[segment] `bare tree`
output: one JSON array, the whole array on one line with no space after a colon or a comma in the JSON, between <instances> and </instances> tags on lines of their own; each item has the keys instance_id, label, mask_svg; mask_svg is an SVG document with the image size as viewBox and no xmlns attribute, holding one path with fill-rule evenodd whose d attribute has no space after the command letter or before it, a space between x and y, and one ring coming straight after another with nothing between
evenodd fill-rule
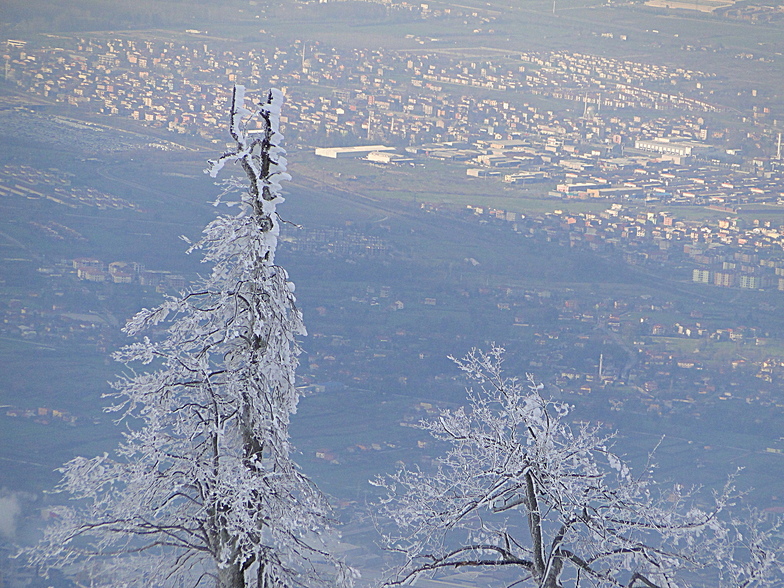
<instances>
[{"instance_id":1,"label":"bare tree","mask_svg":"<svg viewBox=\"0 0 784 588\"><path fill-rule=\"evenodd\" d=\"M220 216L206 226L203 238L190 248L203 250L203 261L212 265L210 274L199 287L134 316L123 329L132 337L166 324L165 336L158 342L146 336L113 354L129 367L114 385L114 404L109 410L118 413L128 429L116 455L75 459L64 465L60 490L76 500L75 506L59 509L57 522L46 529L42 543L28 554L45 571L54 567L89 575L95 586L135 586L216 585L221 588L350 585L354 572L329 553L330 508L324 497L292 460L287 424L299 401L294 379L300 351L296 338L306 332L286 271L274 262L280 223L275 207L282 202L280 181L289 179L278 123L283 94L271 89L252 110L245 107L244 87L236 86L232 99L230 131L237 147L211 162L207 172L214 178L226 163L239 163L248 181L230 180L225 194L240 192L238 214ZM136 371L131 364L150 365L149 371Z\"/></svg>"},{"instance_id":2,"label":"bare tree","mask_svg":"<svg viewBox=\"0 0 784 588\"><path fill-rule=\"evenodd\" d=\"M681 486L660 486L650 476L650 466L637 476L612 449L614 437L587 423L574 427L568 422L569 406L543 397L542 386L529 377L523 381L505 376L501 369L503 350L495 347L488 353L474 351L456 363L479 388L468 390L469 407L443 413L420 426L449 447L434 473L405 468L373 482L386 491L377 514L385 547L399 554L403 561L387 577L386 586L412 583L418 576L456 569L495 570L507 585L546 588L585 586L640 588L673 588L677 586L744 587L780 585L782 579L781 551L775 540L778 524L751 510L739 518L726 513L736 494L731 483L710 498L709 506L698 506L697 495Z\"/></svg>"}]
</instances>

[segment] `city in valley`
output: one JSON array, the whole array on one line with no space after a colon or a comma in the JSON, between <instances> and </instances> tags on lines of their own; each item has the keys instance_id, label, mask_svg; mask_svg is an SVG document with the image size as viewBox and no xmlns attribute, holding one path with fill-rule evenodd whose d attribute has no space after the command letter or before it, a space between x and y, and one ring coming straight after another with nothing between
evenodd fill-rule
<instances>
[{"instance_id":1,"label":"city in valley","mask_svg":"<svg viewBox=\"0 0 784 588\"><path fill-rule=\"evenodd\" d=\"M3 71L0 75L0 351L5 372L0 391L0 586L51 586L9 556L18 544L31 543L61 497L46 492L60 478L55 469L74 456L109 453L123 435L101 399L124 368L109 356L128 341L121 328L136 312L184 291L207 272L197 253L184 254L208 221L228 210L215 200L224 189L201 171L226 148L232 87L242 83L252 98L275 86L286 96L279 122L292 180L285 187L278 260L289 271L307 327L296 380L303 397L290 425L298 463L336 503L348 560L372 580L388 560L375 546L373 523L360 513L377 490L367 481L401 465L432 467L442 448L416 424L466 403L465 381L449 357L497 344L506 348L506 370L542 382L547 395L573 406L570 420L599 422L618 432L616 449L642 469L655 446L659 477L715 489L740 465L750 503L766 513L784 513L784 154L784 46L782 6L757 3L543 2L507 6L504 2L251 2L194 3L192 14L146 2L117 14L58 8L50 26L18 2L0 22ZM456 573L447 583L418 585L478 586Z\"/></svg>"}]
</instances>

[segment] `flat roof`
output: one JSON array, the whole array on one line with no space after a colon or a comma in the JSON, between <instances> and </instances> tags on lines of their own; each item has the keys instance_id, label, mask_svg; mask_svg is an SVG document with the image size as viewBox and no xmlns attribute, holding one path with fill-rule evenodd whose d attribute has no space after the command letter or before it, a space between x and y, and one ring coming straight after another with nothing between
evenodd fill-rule
<instances>
[{"instance_id":1,"label":"flat roof","mask_svg":"<svg viewBox=\"0 0 784 588\"><path fill-rule=\"evenodd\" d=\"M361 146L339 147L328 147L316 148L316 153L360 153L376 151L390 151L396 148L382 145L371 145L369 146Z\"/></svg>"}]
</instances>

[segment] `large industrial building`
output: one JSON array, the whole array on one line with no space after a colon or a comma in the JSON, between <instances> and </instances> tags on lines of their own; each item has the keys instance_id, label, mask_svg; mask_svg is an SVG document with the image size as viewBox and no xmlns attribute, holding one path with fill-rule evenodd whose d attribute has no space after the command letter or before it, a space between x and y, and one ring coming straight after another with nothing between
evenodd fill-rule
<instances>
[{"instance_id":1,"label":"large industrial building","mask_svg":"<svg viewBox=\"0 0 784 588\"><path fill-rule=\"evenodd\" d=\"M641 139L635 141L635 148L646 151L651 151L668 155L682 156L689 156L699 151L707 148L707 146L699 142L682 140L678 141L672 141L667 138L656 138L654 139Z\"/></svg>"},{"instance_id":2,"label":"large industrial building","mask_svg":"<svg viewBox=\"0 0 784 588\"><path fill-rule=\"evenodd\" d=\"M325 157L337 159L365 157L372 152L394 151L394 147L389 147L381 145L371 145L369 146L362 146L319 148L315 148L315 155Z\"/></svg>"}]
</instances>

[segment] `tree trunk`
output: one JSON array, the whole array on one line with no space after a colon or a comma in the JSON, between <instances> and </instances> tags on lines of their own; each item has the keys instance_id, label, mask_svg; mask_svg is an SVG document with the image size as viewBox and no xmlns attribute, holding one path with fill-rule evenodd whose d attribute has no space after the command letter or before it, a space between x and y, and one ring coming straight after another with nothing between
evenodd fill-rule
<instances>
[{"instance_id":1,"label":"tree trunk","mask_svg":"<svg viewBox=\"0 0 784 588\"><path fill-rule=\"evenodd\" d=\"M218 577L217 588L245 588L244 572L239 564L231 564L218 570Z\"/></svg>"}]
</instances>

